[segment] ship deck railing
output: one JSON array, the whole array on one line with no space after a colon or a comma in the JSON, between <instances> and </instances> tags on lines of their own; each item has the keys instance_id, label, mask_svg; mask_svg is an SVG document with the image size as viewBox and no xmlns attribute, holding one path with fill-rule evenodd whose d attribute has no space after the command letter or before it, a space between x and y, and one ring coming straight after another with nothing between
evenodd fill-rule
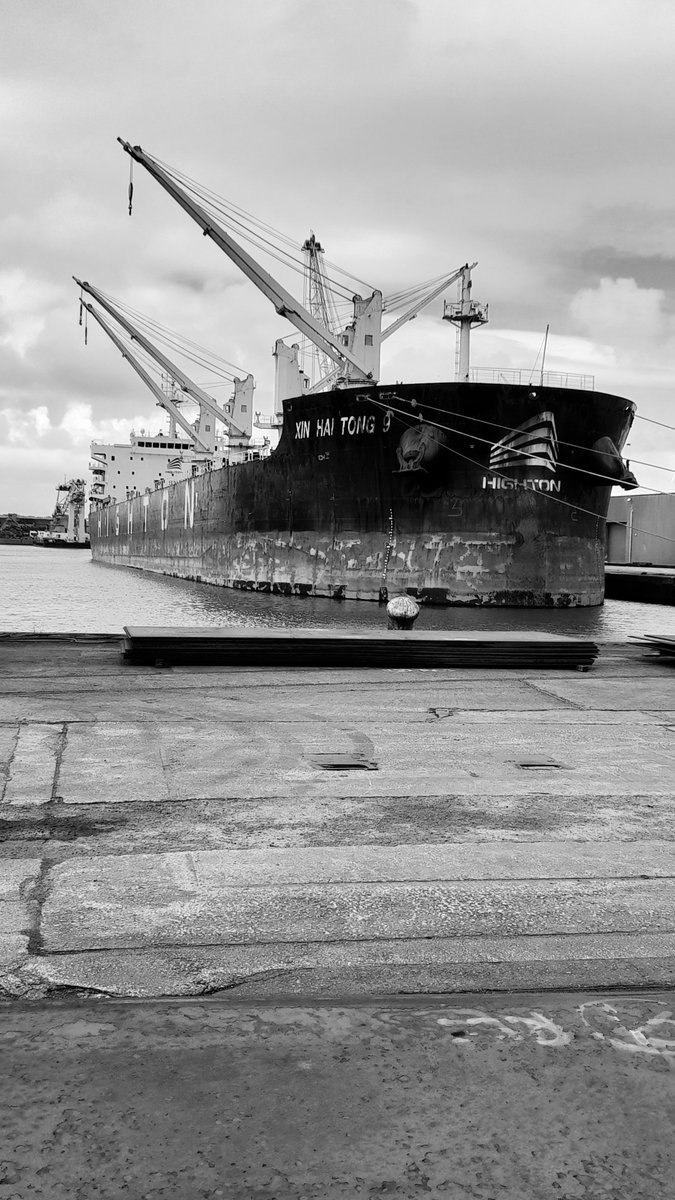
<instances>
[{"instance_id":1,"label":"ship deck railing","mask_svg":"<svg viewBox=\"0 0 675 1200\"><path fill-rule=\"evenodd\" d=\"M506 368L495 368L491 369L472 369L470 375L471 382L511 384L531 386L533 385L593 391L595 387L595 379L594 375L565 372L544 371L543 376L540 371Z\"/></svg>"}]
</instances>

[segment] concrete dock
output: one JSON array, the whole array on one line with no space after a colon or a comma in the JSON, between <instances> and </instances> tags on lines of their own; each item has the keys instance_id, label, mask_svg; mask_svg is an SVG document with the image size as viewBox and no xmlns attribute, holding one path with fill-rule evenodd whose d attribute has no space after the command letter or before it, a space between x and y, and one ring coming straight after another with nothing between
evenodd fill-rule
<instances>
[{"instance_id":1,"label":"concrete dock","mask_svg":"<svg viewBox=\"0 0 675 1200\"><path fill-rule=\"evenodd\" d=\"M675 571L674 567L643 566L632 564L608 564L605 568L605 595L607 599L625 600L653 604L660 604L672 607L675 602Z\"/></svg>"},{"instance_id":2,"label":"concrete dock","mask_svg":"<svg viewBox=\"0 0 675 1200\"><path fill-rule=\"evenodd\" d=\"M0 1107L0 1198L310 1200L368 1197L531 1200L610 1196L615 1200L671 1200L674 1173L675 1065L675 665L636 646L604 645L591 671L196 668L125 664L118 638L0 637L0 994L3 1085Z\"/></svg>"},{"instance_id":3,"label":"concrete dock","mask_svg":"<svg viewBox=\"0 0 675 1200\"><path fill-rule=\"evenodd\" d=\"M338 670L131 666L123 661L117 638L9 636L0 639L0 771L3 872L0 896L0 983L6 995L36 997L64 989L124 997L194 996L234 989L243 996L453 992L472 990L656 986L672 984L675 961L675 673L667 661L645 658L642 647L604 645L592 671Z\"/></svg>"}]
</instances>

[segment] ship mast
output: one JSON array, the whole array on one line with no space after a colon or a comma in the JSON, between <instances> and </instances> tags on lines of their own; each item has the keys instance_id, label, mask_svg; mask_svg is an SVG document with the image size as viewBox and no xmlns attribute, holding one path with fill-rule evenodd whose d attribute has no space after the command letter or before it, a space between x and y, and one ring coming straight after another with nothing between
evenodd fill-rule
<instances>
[{"instance_id":1,"label":"ship mast","mask_svg":"<svg viewBox=\"0 0 675 1200\"><path fill-rule=\"evenodd\" d=\"M468 382L470 375L470 336L473 325L485 324L488 320L488 306L473 301L471 297L471 270L477 263L465 265L458 274L461 276L458 301L453 303L444 302L443 318L459 329L459 353L456 375L459 382Z\"/></svg>"}]
</instances>

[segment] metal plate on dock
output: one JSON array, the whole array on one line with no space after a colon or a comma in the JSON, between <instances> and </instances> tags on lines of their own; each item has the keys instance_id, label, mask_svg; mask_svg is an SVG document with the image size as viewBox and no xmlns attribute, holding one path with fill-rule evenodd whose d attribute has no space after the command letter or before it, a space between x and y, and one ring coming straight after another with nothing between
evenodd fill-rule
<instances>
[{"instance_id":1,"label":"metal plate on dock","mask_svg":"<svg viewBox=\"0 0 675 1200\"><path fill-rule=\"evenodd\" d=\"M492 668L587 669L597 658L598 648L594 642L540 633L507 632L491 634L443 631L341 630L311 629L293 630L237 628L134 627L125 627L124 656L129 661L161 665L188 664L276 667L330 667L437 668L460 667Z\"/></svg>"},{"instance_id":2,"label":"metal plate on dock","mask_svg":"<svg viewBox=\"0 0 675 1200\"><path fill-rule=\"evenodd\" d=\"M629 640L642 645L646 649L654 652L650 657L662 656L675 662L675 637L667 635L658 635L646 634L642 637L631 636Z\"/></svg>"}]
</instances>

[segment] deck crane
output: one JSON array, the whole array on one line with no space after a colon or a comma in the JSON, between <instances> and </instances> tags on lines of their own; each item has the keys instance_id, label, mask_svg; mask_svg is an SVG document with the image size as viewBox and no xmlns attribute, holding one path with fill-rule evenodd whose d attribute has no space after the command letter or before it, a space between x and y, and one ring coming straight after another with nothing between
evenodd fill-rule
<instances>
[{"instance_id":1,"label":"deck crane","mask_svg":"<svg viewBox=\"0 0 675 1200\"><path fill-rule=\"evenodd\" d=\"M310 312L244 250L202 205L195 200L172 173L139 146L118 137L118 142L131 158L142 165L188 214L202 230L239 268L273 304L277 312L286 318L313 343L319 354L335 365L312 386L297 362L299 347L286 345L283 339L277 340L274 351L276 360L275 417L280 418L283 399L304 392L311 393L333 387L358 386L379 381L381 343L408 321L413 319L425 306L471 269L467 264L436 283L412 304L410 308L389 327L382 331L383 298L381 291L375 289L369 298L353 295L353 318L340 333L334 333L324 322L324 314Z\"/></svg>"},{"instance_id":2,"label":"deck crane","mask_svg":"<svg viewBox=\"0 0 675 1200\"><path fill-rule=\"evenodd\" d=\"M322 325L279 283L243 249L187 191L152 157L138 147L118 138L124 150L148 171L215 243L272 302L277 312L289 320L337 365L343 383L362 385L368 382L377 382L379 374L379 352L382 293L376 290L367 300L354 296L354 323L340 335L336 335Z\"/></svg>"},{"instance_id":3,"label":"deck crane","mask_svg":"<svg viewBox=\"0 0 675 1200\"><path fill-rule=\"evenodd\" d=\"M438 284L427 291L398 318L390 325L381 331L380 342L385 341L396 332L405 324L415 318L419 312L441 294L457 280L465 281L470 272L478 264L474 262L463 266L442 279ZM324 390L333 385L337 376L337 369L326 374L313 385L307 388L308 394ZM468 334L464 332L466 351L468 357Z\"/></svg>"},{"instance_id":4,"label":"deck crane","mask_svg":"<svg viewBox=\"0 0 675 1200\"><path fill-rule=\"evenodd\" d=\"M216 450L216 421L225 425L229 437L237 442L246 444L250 440L252 428L252 405L254 382L250 374L244 379L235 379L232 408L241 423L235 423L231 415L220 407L217 402L160 350L94 286L73 276L82 291L92 296L112 317L167 373L183 392L192 397L199 405L199 417L195 427L184 417L179 408L153 379L123 341L116 334L94 306L82 300L83 307L94 317L136 372L151 390L157 401L195 442L195 447L211 458Z\"/></svg>"},{"instance_id":5,"label":"deck crane","mask_svg":"<svg viewBox=\"0 0 675 1200\"><path fill-rule=\"evenodd\" d=\"M196 449L202 450L206 454L210 454L208 445L203 441L190 423L183 415L180 410L153 379L129 349L92 305L83 301L83 307L98 323L111 340L121 352L123 357L137 373L155 397L158 405L166 409L173 421L183 429L193 442Z\"/></svg>"}]
</instances>

